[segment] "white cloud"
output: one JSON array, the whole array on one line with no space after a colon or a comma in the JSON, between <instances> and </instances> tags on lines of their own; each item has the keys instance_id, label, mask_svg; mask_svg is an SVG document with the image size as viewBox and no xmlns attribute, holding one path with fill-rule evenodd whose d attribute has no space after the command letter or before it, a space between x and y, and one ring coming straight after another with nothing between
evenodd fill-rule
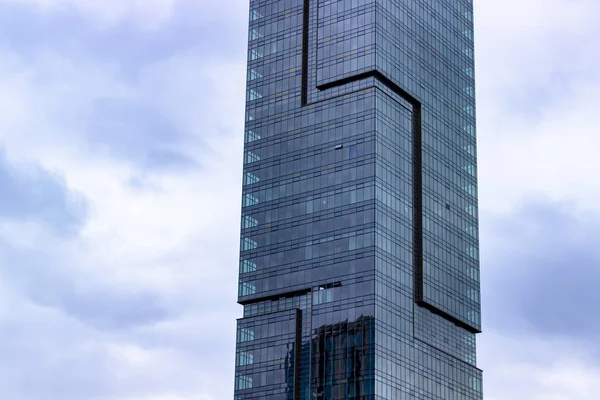
<instances>
[{"instance_id":1,"label":"white cloud","mask_svg":"<svg viewBox=\"0 0 600 400\"><path fill-rule=\"evenodd\" d=\"M511 0L500 3L478 2L476 18L478 90L480 191L482 208L507 211L513 208L526 196L543 194L557 200L573 199L579 201L582 207L598 208L597 198L600 193L600 185L592 172L600 170L600 160L594 153L600 146L600 137L597 133L600 122L597 112L600 102L600 80L596 72L600 66L600 47L598 43L596 22L600 14L600 5L594 1L539 0L523 2Z\"/></svg>"},{"instance_id":2,"label":"white cloud","mask_svg":"<svg viewBox=\"0 0 600 400\"><path fill-rule=\"evenodd\" d=\"M486 249L493 248L497 227L492 224L499 212L507 218L518 218L514 212L525 201L535 198L565 202L574 206L568 212L585 218L591 209L597 212L600 184L595 175L600 169L600 159L596 154L600 146L598 109L600 105L600 81L597 71L600 66L597 20L600 15L600 4L592 0L535 0L527 1L509 0L501 2L478 1L476 5L476 39L478 102L478 144L482 238L482 275L484 289L501 291L503 296L511 296L512 287L499 286L497 282L486 282L486 277L499 274L485 271L492 263ZM537 338L533 332L521 331L513 337L508 327L488 326L484 325L484 333L479 340L480 364L484 371L484 392L486 400L539 400L596 399L600 388L597 382L598 362L591 358L586 344L547 338ZM496 312L484 306L484 323L486 314ZM499 265L498 268L511 269L514 265ZM568 296L566 291L555 296ZM527 245L514 242L515 247ZM543 232L551 238L553 232Z\"/></svg>"},{"instance_id":3,"label":"white cloud","mask_svg":"<svg viewBox=\"0 0 600 400\"><path fill-rule=\"evenodd\" d=\"M481 342L481 356L490 360L484 372L484 392L486 400L570 400L574 399L595 400L600 389L600 383L597 379L600 369L589 355L589 343L536 338L524 333L518 336L509 336L504 332L492 331L485 333Z\"/></svg>"},{"instance_id":4,"label":"white cloud","mask_svg":"<svg viewBox=\"0 0 600 400\"><path fill-rule=\"evenodd\" d=\"M237 191L241 177L241 143L243 112L244 67L215 62L194 54L179 56L144 68L138 80L133 83L121 80L112 66L92 64L79 60L77 64L54 55L41 55L31 64L18 63L13 70L0 70L0 103L7 103L11 108L0 110L0 125L3 141L9 150L7 156L14 161L35 160L50 170L59 171L71 187L76 189L92 200L93 216L87 227L86 235L111 234L111 227L120 227L117 236L131 249L137 251L144 247L165 250L181 244L202 225L213 226L213 232L223 226L217 223L220 216L209 206L230 202L229 209L237 208L239 196L224 196L222 192ZM139 191L125 184L138 173L127 164L103 157L102 153L89 154L83 134L91 122L89 111L96 100L107 97L122 97L141 104L147 104L151 112L161 113L176 124L191 137L205 140L205 147L196 147L193 142L185 143L201 164L201 170L178 176L148 176L150 182L163 189L158 192ZM230 115L240 115L237 121Z\"/></svg>"},{"instance_id":5,"label":"white cloud","mask_svg":"<svg viewBox=\"0 0 600 400\"><path fill-rule=\"evenodd\" d=\"M526 197L544 195L558 201L577 200L581 207L599 209L597 199L600 195L600 184L594 171L600 171L600 159L597 155L597 151L600 147L600 137L597 133L600 126L600 117L597 112L600 105L600 85L591 84L575 88L576 94L560 101L554 106L544 112L540 120L532 124L522 119L514 119L508 114L504 122L482 119L480 126L481 137L479 144L481 203L483 208L506 211L514 207Z\"/></svg>"},{"instance_id":6,"label":"white cloud","mask_svg":"<svg viewBox=\"0 0 600 400\"><path fill-rule=\"evenodd\" d=\"M19 168L33 162L63 177L68 187L85 195L92 209L80 238L66 240L54 237L37 225L24 222L0 224L0 241L5 240L17 252L45 251L52 262L35 268L53 268L71 286L68 290L82 296L98 296L92 290L103 288L130 293L149 291L157 296L171 314L154 325L118 333L104 332L69 315L54 298L62 293L50 293L51 302L41 307L22 287L12 284L12 306L0 307L0 325L36 344L36 360L55 359L62 373L40 361L33 365L28 349L14 336L3 338L14 359L25 360L12 366L1 385L0 397L24 400L39 398L41 391L46 398L66 398L59 385L73 385L72 395L79 399L75 386L104 393L97 399L184 399L191 400L223 398L231 394L234 352L235 318L240 316L240 308L235 304L237 267L245 77L243 60L226 61L195 53L193 49L144 67L131 81L120 74L119 66L88 60L70 59L55 53L37 53L31 60L5 49L0 55L0 105L0 141L11 164ZM90 148L85 132L93 122L89 111L100 98L121 98L140 105L170 121L186 134L183 145L201 164L201 168L177 174L149 173L123 159L116 158ZM222 354L213 354L214 363L206 364L206 340ZM131 187L130 180L138 177L156 190ZM42 336L26 322L54 327ZM96 359L96 368L82 369L79 365ZM196 345L193 349L181 347L181 343ZM63 329L69 333L63 341ZM57 392L48 392L50 384ZM218 298L219 308L212 304Z\"/></svg>"}]
</instances>

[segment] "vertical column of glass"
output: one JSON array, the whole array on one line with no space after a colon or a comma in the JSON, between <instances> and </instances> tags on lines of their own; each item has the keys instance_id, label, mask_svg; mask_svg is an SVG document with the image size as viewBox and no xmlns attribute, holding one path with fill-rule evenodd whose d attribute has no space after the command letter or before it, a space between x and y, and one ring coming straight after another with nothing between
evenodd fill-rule
<instances>
[{"instance_id":1,"label":"vertical column of glass","mask_svg":"<svg viewBox=\"0 0 600 400\"><path fill-rule=\"evenodd\" d=\"M294 149L281 143L291 141L289 134L294 128L295 117L293 111L298 106L300 87L301 18L302 14L301 0L269 1L252 0L250 4L250 21L247 84L243 190L242 199L241 244L239 296L242 301L253 296L264 295L267 291L277 289L271 282L263 278L267 269L277 267L270 251L282 245L273 241L270 231L271 226L281 220L277 211L283 206L281 199L293 194L294 186L285 184L292 176L283 166L288 166Z\"/></svg>"},{"instance_id":2,"label":"vertical column of glass","mask_svg":"<svg viewBox=\"0 0 600 400\"><path fill-rule=\"evenodd\" d=\"M376 394L378 399L400 399L414 391L415 382L407 378L407 372L416 374L417 366L411 356L414 352L403 351L404 347L412 342L413 310L413 266L412 261L413 239L413 191L412 187L413 169L413 114L412 105L390 90L381 89L377 94L377 183L376 196L377 200L376 307Z\"/></svg>"},{"instance_id":3,"label":"vertical column of glass","mask_svg":"<svg viewBox=\"0 0 600 400\"><path fill-rule=\"evenodd\" d=\"M307 379L307 356L310 352L310 331L311 299L308 294L284 299L255 302L244 307L244 318L238 320L238 333L237 338L235 396L236 400L262 399L279 400L291 400L299 398L306 398L308 390Z\"/></svg>"},{"instance_id":4,"label":"vertical column of glass","mask_svg":"<svg viewBox=\"0 0 600 400\"><path fill-rule=\"evenodd\" d=\"M420 62L421 79L420 90L423 101L423 170L424 196L423 203L424 267L423 300L449 315L478 330L480 326L476 206L477 202L476 183L475 139L473 61L472 14L464 2L457 2L440 7L430 0L414 2L415 19L422 22L426 28L424 35L428 38L427 47ZM443 24L435 23L440 20L442 9L446 17ZM447 64L439 73L442 62Z\"/></svg>"},{"instance_id":5,"label":"vertical column of glass","mask_svg":"<svg viewBox=\"0 0 600 400\"><path fill-rule=\"evenodd\" d=\"M301 364L297 357L305 351L297 340L295 323L301 323L306 343L310 332L305 321L310 322L310 306L305 295L280 301L260 300L271 292L276 291L286 275L288 287L292 285L289 274L280 267L293 253L283 249L293 238L284 230L279 241L273 239L272 228L280 224L290 206L285 201L294 191L293 185L287 184L292 174L285 168L278 167L289 165L294 149L288 146L290 131L294 132L295 110L299 106L302 0L250 0L248 57L244 156L239 275L239 301L244 304L244 318L239 321L236 363L236 399L255 399L292 400L297 389L298 373L296 366ZM296 309L301 310L296 317ZM302 318L307 313L309 318Z\"/></svg>"},{"instance_id":6,"label":"vertical column of glass","mask_svg":"<svg viewBox=\"0 0 600 400\"><path fill-rule=\"evenodd\" d=\"M377 355L377 394L383 398L481 399L481 372L475 368L475 331L480 330L477 246L474 82L473 78L472 3L463 1L415 0L377 0L377 70L396 85L416 98L421 105L422 125L423 235L423 259L422 300L390 284L394 278L378 280L378 300L383 306L388 298L395 298L397 307L377 307L378 328L376 342L383 343ZM411 271L402 273L402 260L387 259L386 251L378 252L378 273L395 275L406 281L406 288L412 285ZM397 333L384 330L389 321L398 324ZM389 224L390 216L381 215L377 224ZM408 316L402 309L413 306L415 311ZM389 247L383 237L380 242L382 249ZM407 304L409 299L419 301L419 305ZM387 206L381 203L383 215ZM407 329L412 334L402 336Z\"/></svg>"},{"instance_id":7,"label":"vertical column of glass","mask_svg":"<svg viewBox=\"0 0 600 400\"><path fill-rule=\"evenodd\" d=\"M464 1L412 0L377 0L377 69L398 86L416 98L422 106L423 224L423 301L474 330L479 330L479 280L474 278L478 272L477 249L475 135L472 22L472 5Z\"/></svg>"},{"instance_id":8,"label":"vertical column of glass","mask_svg":"<svg viewBox=\"0 0 600 400\"><path fill-rule=\"evenodd\" d=\"M323 101L305 108L307 117L312 123L315 153L319 154L321 168L311 194L313 222L310 252L312 258L313 300L312 322L310 399L373 398L374 268L374 124L375 99L373 90L362 90L328 101Z\"/></svg>"}]
</instances>

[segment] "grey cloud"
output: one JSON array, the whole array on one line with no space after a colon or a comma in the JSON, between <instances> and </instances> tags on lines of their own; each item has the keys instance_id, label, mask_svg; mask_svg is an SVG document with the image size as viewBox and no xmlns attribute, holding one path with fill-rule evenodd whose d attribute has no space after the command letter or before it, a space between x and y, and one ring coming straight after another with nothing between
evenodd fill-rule
<instances>
[{"instance_id":1,"label":"grey cloud","mask_svg":"<svg viewBox=\"0 0 600 400\"><path fill-rule=\"evenodd\" d=\"M201 280L185 285L168 301L165 294L149 292L136 287L102 286L91 276L86 276L83 269L73 267L75 263L62 255L61 249L40 250L33 252L21 252L0 243L0 295L4 308L0 314L0 353L4 359L0 366L0 398L19 400L141 399L166 398L197 398L207 391L220 399L231 395L235 336L235 318L239 316L239 306L235 306L235 291L228 291L225 302L198 307L188 306L185 302L194 303L196 297L204 298L206 289ZM6 285L18 298L11 304L2 285ZM128 348L110 347L114 345L134 346L133 354ZM209 386L222 380L216 388ZM197 250L196 259L204 251ZM152 358L146 359L146 354L152 354ZM210 285L218 286L214 279Z\"/></svg>"},{"instance_id":2,"label":"grey cloud","mask_svg":"<svg viewBox=\"0 0 600 400\"><path fill-rule=\"evenodd\" d=\"M0 47L12 48L24 64L39 59L40 54L50 53L75 65L94 64L106 66L115 82L145 96L131 99L111 97L112 93L106 93L78 115L85 115L84 138L93 153L110 156L129 163L146 173L187 171L199 167L200 162L191 151L202 147L203 136L215 133L215 129L202 129L202 125L195 132L183 123L180 115L175 115L181 107L173 106L174 112L161 103L163 96L168 95L176 101L182 101L182 108L193 104L199 115L207 110L216 89L205 85L211 81L199 73L184 78L169 76L177 73L177 65L164 65L167 60L175 59L174 64L179 63L179 56L183 54L197 55L199 61L208 56L226 63L235 60L242 63L246 53L245 48L247 11L238 9L219 17L238 19L243 16L244 24L236 24L223 29L225 21L212 19L212 9L221 6L215 2L213 6L191 1L175 2L171 17L155 29L142 29L134 23L122 23L107 29L100 29L89 21L72 5L54 8L52 14L41 13L33 6L22 4L0 4ZM79 106L79 98L58 99L52 98L53 102L72 109ZM158 76L145 76L154 67L159 68ZM38 61L34 69L44 68ZM213 40L218 31L218 41ZM172 85L182 85L173 90Z\"/></svg>"},{"instance_id":3,"label":"grey cloud","mask_svg":"<svg viewBox=\"0 0 600 400\"><path fill-rule=\"evenodd\" d=\"M197 381L193 364L179 357L178 351L170 351L165 354L152 353L149 360L145 359L144 349L137 348L135 334L124 338L117 335L108 335L82 326L65 316L43 309L35 310L21 310L19 318L6 321L6 317L2 318L2 328L0 332L0 351L3 360L0 364L0 398L14 400L103 400L173 398L193 398L192 389ZM133 356L128 354L129 346L134 347ZM143 355L136 355L137 350ZM165 348L171 344L164 343Z\"/></svg>"},{"instance_id":4,"label":"grey cloud","mask_svg":"<svg viewBox=\"0 0 600 400\"><path fill-rule=\"evenodd\" d=\"M109 62L117 64L126 75L134 76L138 70L148 64L194 48L204 54L226 58L236 58L245 53L246 24L247 20L246 4L242 1L243 7L231 10L218 16L221 20L210 17L216 14L210 9L222 7L222 1L214 2L214 7L206 6L193 0L177 2L174 6L171 17L154 29L141 29L133 23L121 23L108 29L99 29L97 25L89 21L75 6L67 4L54 8L51 14L42 13L34 5L16 2L0 5L0 42L9 45L18 43L19 53L26 55L35 54L41 48L55 52L69 58L79 58L91 56L101 62ZM229 19L237 22L225 27ZM218 33L218 41L214 40L214 34Z\"/></svg>"},{"instance_id":5,"label":"grey cloud","mask_svg":"<svg viewBox=\"0 0 600 400\"><path fill-rule=\"evenodd\" d=\"M600 295L598 284L600 280L600 249L597 242L600 237L600 219L589 213L585 219L575 216L576 205L567 203L534 202L524 206L514 214L491 217L487 220L482 218L482 227L488 226L482 233L482 268L484 312L485 324L491 329L503 331L518 330L530 330L540 335L585 338L600 336L600 320L596 318Z\"/></svg>"},{"instance_id":6,"label":"grey cloud","mask_svg":"<svg viewBox=\"0 0 600 400\"><path fill-rule=\"evenodd\" d=\"M126 329L133 326L146 325L151 325L165 319L170 316L170 312L161 305L158 297L150 293L141 293L122 291L104 287L94 289L88 292L62 291L59 299L62 310L82 321L102 330L113 330Z\"/></svg>"},{"instance_id":7,"label":"grey cloud","mask_svg":"<svg viewBox=\"0 0 600 400\"><path fill-rule=\"evenodd\" d=\"M101 153L107 153L114 157L126 159L138 165L147 170L159 171L164 170L182 170L199 167L198 163L190 156L175 148L186 139L186 134L179 129L165 117L156 112L151 108L142 106L135 102L131 102L119 99L104 98L99 100L95 103L89 120L86 134L92 150Z\"/></svg>"},{"instance_id":8,"label":"grey cloud","mask_svg":"<svg viewBox=\"0 0 600 400\"><path fill-rule=\"evenodd\" d=\"M240 316L240 307L235 304L235 276L227 277L227 290L216 273L208 279L206 269L218 270L236 260L207 262L207 253L221 254L222 249L195 244L197 250L189 285L171 295L155 290L98 283L87 271L96 262L88 257L75 260L67 257L82 239L72 237L67 248L40 248L33 251L22 251L0 242L0 362L0 398L15 400L147 399L168 398L220 399L232 396L235 331L235 318ZM225 14L243 15L243 22L228 25L196 11L195 3L202 10L206 2L191 1L176 10L172 21L153 31L140 32L127 23L104 30L96 30L68 7L53 15L38 13L19 4L0 6L0 46L15 50L24 63L36 58L36 53L48 51L77 65L81 59L113 67L120 87L136 92L131 100L107 96L90 106L89 114L79 113L78 98L56 99L56 103L78 110L77 116L85 115L87 126L81 131L93 153L129 162L140 170L130 184L138 188L151 189L143 177L154 172L180 172L199 167L199 160L185 151L191 148L198 149L198 140L157 100L171 85L168 68L161 69L147 80L143 75L151 64L159 64L176 54L191 53L202 63L209 56L225 63L245 57L247 6L229 8ZM188 123L202 135L234 134L217 128L230 122L214 116L205 105L228 106L214 96L222 87L206 85L211 79L191 65L191 76L197 75L199 82L181 78L189 92L174 91L165 102L178 100L196 110L208 125ZM0 218L17 215L5 206L3 176L36 183L31 176L0 166ZM52 203L76 205L78 196L66 191L63 198L51 184L42 203L48 208ZM115 343L132 345L158 354L148 362L134 353L132 362L125 350L108 348ZM13 303L6 303L3 284L16 294ZM34 217L47 224L59 219L59 207L53 217ZM35 209L25 207L23 215L33 219ZM216 297L222 307L209 315ZM76 86L80 80L72 82L61 78L60 83ZM190 323L180 321L195 313ZM58 124L55 130L72 132ZM188 254L175 261L181 262L192 257ZM212 1L215 6L223 8L223 2ZM43 170L37 176L51 177ZM52 177L57 187L63 183ZM43 91L44 81L36 82ZM73 221L69 226L81 227Z\"/></svg>"},{"instance_id":9,"label":"grey cloud","mask_svg":"<svg viewBox=\"0 0 600 400\"><path fill-rule=\"evenodd\" d=\"M0 243L0 274L4 280L33 302L42 306L54 308L94 328L104 330L119 330L128 329L136 326L154 324L176 314L170 312L162 305L159 295L134 288L125 288L117 286L107 286L94 281L78 268L74 261L62 255L60 249L40 249L23 251L11 247L7 244Z\"/></svg>"},{"instance_id":10,"label":"grey cloud","mask_svg":"<svg viewBox=\"0 0 600 400\"><path fill-rule=\"evenodd\" d=\"M157 168L162 169L170 169L181 170L198 167L199 165L193 158L180 152L164 149L159 149L155 150L149 151L145 159L146 165L149 169Z\"/></svg>"},{"instance_id":11,"label":"grey cloud","mask_svg":"<svg viewBox=\"0 0 600 400\"><path fill-rule=\"evenodd\" d=\"M11 220L29 220L42 223L50 227L55 232L65 235L74 234L81 228L87 218L88 208L86 200L80 195L69 190L60 178L51 174L39 167L35 167L27 173L20 171L9 164L2 149L0 149L0 219Z\"/></svg>"},{"instance_id":12,"label":"grey cloud","mask_svg":"<svg viewBox=\"0 0 600 400\"><path fill-rule=\"evenodd\" d=\"M110 387L115 378L111 371L108 357L99 349L76 349L82 345L82 338L87 337L88 344L95 340L90 331L80 331L76 337L71 333L78 329L66 318L51 318L31 313L22 313L20 320L3 321L0 333L0 351L3 356L3 361L0 365L0 397L4 399L25 400L43 399L54 400L73 400L97 398L110 392ZM44 333L43 338L39 335L43 329Z\"/></svg>"}]
</instances>

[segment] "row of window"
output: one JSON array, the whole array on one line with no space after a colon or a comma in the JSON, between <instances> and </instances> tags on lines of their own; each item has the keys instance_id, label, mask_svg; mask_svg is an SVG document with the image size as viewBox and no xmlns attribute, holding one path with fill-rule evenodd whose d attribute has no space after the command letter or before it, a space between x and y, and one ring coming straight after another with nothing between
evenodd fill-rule
<instances>
[{"instance_id":1,"label":"row of window","mask_svg":"<svg viewBox=\"0 0 600 400\"><path fill-rule=\"evenodd\" d=\"M291 360L294 355L294 340L285 335L273 337L274 343L263 343L262 346L254 346L251 348L244 346L244 350L238 351L236 355L236 366L239 367L247 366L255 364L279 362L283 359Z\"/></svg>"},{"instance_id":2,"label":"row of window","mask_svg":"<svg viewBox=\"0 0 600 400\"><path fill-rule=\"evenodd\" d=\"M447 325L438 323L432 323L428 324L423 322L424 317L420 315L415 317L414 334L416 338L437 348L449 354L462 361L476 366L476 354L475 335L469 332L464 331L461 335L455 335L451 327ZM449 324L453 324L438 315L432 313L420 306L418 310L424 313L428 313L429 319L432 315Z\"/></svg>"},{"instance_id":3,"label":"row of window","mask_svg":"<svg viewBox=\"0 0 600 400\"><path fill-rule=\"evenodd\" d=\"M249 258L242 258L242 260L249 260L256 265L256 269L262 273L243 277L243 281L250 282L257 277L262 278L277 278L268 285L274 288L278 285L285 289L294 286L303 285L303 289L311 285L313 281L319 282L342 277L347 280L352 280L354 276L362 276L369 271L369 268L373 269L373 263L367 257L370 250L366 249L337 256L325 256L316 260L306 260L306 251L304 247L296 250L302 254L295 259L290 261L289 252L270 253L265 255Z\"/></svg>"},{"instance_id":4,"label":"row of window","mask_svg":"<svg viewBox=\"0 0 600 400\"><path fill-rule=\"evenodd\" d=\"M464 263L458 268L446 265L440 268L434 264L433 265L429 259L423 261L423 266L424 276L438 282L440 286L448 285L452 291L459 289L459 286L453 287L450 283L457 282L461 285L460 289L466 292L467 288L479 288L479 270L473 264Z\"/></svg>"},{"instance_id":5,"label":"row of window","mask_svg":"<svg viewBox=\"0 0 600 400\"><path fill-rule=\"evenodd\" d=\"M299 221L292 221L284 222L273 227L268 224L265 225L263 229L245 233L260 243L260 246L265 246L274 245L290 241L303 241L312 239L314 243L317 238L327 232L337 231L345 236L349 230L363 229L365 224L368 225L371 221L368 215L364 215L362 211L357 212L355 208L351 209L346 208L343 215L336 216L333 220L334 213L317 216L319 221L310 218ZM252 245L248 245L253 248L244 248L244 250L250 250L256 248ZM280 236L276 239L274 235Z\"/></svg>"},{"instance_id":6,"label":"row of window","mask_svg":"<svg viewBox=\"0 0 600 400\"><path fill-rule=\"evenodd\" d=\"M373 177L374 173L374 167L373 163L369 163L340 170L333 168L327 169L317 176L304 174L305 175L291 176L284 180L277 182L266 181L267 187L255 185L262 181L251 172L246 172L244 176L244 190L252 191L251 193L260 193L260 196L253 195L255 199L259 197L265 201L277 200L290 196L295 196L311 192L322 188L361 184L367 178ZM410 186L408 182L399 179L387 184L401 186L404 193L410 193ZM251 198L243 202L252 203L253 201Z\"/></svg>"},{"instance_id":7,"label":"row of window","mask_svg":"<svg viewBox=\"0 0 600 400\"><path fill-rule=\"evenodd\" d=\"M346 252L367 248L373 246L373 233L358 234L355 232L349 232L344 234L340 234L319 240L303 246L304 260L309 260L332 255L341 256ZM290 286L306 284L304 281L290 282L286 286L283 282L283 275L280 280L278 277L267 278L250 281L240 280L238 293L240 297L254 295L257 293L263 293L272 290L282 290ZM242 264L243 269L246 266Z\"/></svg>"},{"instance_id":8,"label":"row of window","mask_svg":"<svg viewBox=\"0 0 600 400\"><path fill-rule=\"evenodd\" d=\"M465 281L472 280L478 283L478 272L476 259L471 257L477 253L475 247L467 246L465 252L457 253L458 249L454 246L445 246L441 243L437 243L424 239L423 248L424 263L430 263L433 265L443 265L443 266L457 272ZM385 230L381 227L377 228L376 246L388 254L394 259L405 261L412 260L412 230L406 227L402 224L398 224L396 232L392 233Z\"/></svg>"},{"instance_id":9,"label":"row of window","mask_svg":"<svg viewBox=\"0 0 600 400\"><path fill-rule=\"evenodd\" d=\"M465 228L461 229L457 226L451 224L445 221L441 221L437 218L428 218L427 213L424 213L423 222L423 229L425 234L430 238L434 238L450 244L458 243L464 241L465 238L464 233L476 241L478 240L478 231L477 227L469 222L465 222ZM458 237L458 241L453 240Z\"/></svg>"},{"instance_id":10,"label":"row of window","mask_svg":"<svg viewBox=\"0 0 600 400\"><path fill-rule=\"evenodd\" d=\"M373 268L371 260L368 258L376 249L364 246L354 251L350 251L344 254L329 253L326 248L312 249L310 254L311 258L307 260L307 251L306 246L300 246L296 248L285 248L281 251L270 251L273 249L267 249L256 254L244 254L242 259L248 259L255 263L260 274L254 274L271 281L261 283L260 292L265 288L276 290L278 286L285 290L295 287L304 288L313 281L320 281L344 276L349 279L355 274L361 274ZM244 282L255 282L256 275L252 277L241 277Z\"/></svg>"},{"instance_id":11,"label":"row of window","mask_svg":"<svg viewBox=\"0 0 600 400\"><path fill-rule=\"evenodd\" d=\"M383 330L378 326L375 339L376 347L376 369L386 376L386 380L395 386L421 386L424 377L434 378L451 389L459 389L464 392L477 391L476 379L480 379L480 372L469 364L458 362L452 357L431 348L430 345L398 336L394 329ZM458 397L448 397L454 399Z\"/></svg>"},{"instance_id":12,"label":"row of window","mask_svg":"<svg viewBox=\"0 0 600 400\"><path fill-rule=\"evenodd\" d=\"M296 199L293 204L291 202L286 205L280 204L276 206L264 208L264 211L253 211L251 215L243 215L242 220L242 229L249 229L268 224L267 229L284 227L281 225L271 225L277 222L305 216L359 203L373 199L373 188L370 186L359 188L353 186L343 191L340 188L335 195L334 191L326 192L306 198ZM346 215L341 217L341 227L345 228L353 224L351 215ZM297 219L294 223L301 223Z\"/></svg>"},{"instance_id":13,"label":"row of window","mask_svg":"<svg viewBox=\"0 0 600 400\"><path fill-rule=\"evenodd\" d=\"M312 151L303 154L291 153L286 157L282 157L278 159L263 160L264 162L259 164L255 164L262 159L255 153L250 151L246 151L245 156L246 165L250 164L254 164L246 169L263 179L283 178L290 174L299 173L309 173L326 168L330 168L334 165L337 167L345 167L355 159L362 158L368 160L368 156L374 154L374 144L372 140L364 142L346 145L339 143L334 147Z\"/></svg>"},{"instance_id":14,"label":"row of window","mask_svg":"<svg viewBox=\"0 0 600 400\"><path fill-rule=\"evenodd\" d=\"M293 385L293 375L289 381L285 369L274 370L254 373L246 375L240 373L236 374L235 390L242 390L253 389L261 387L270 386L274 389L279 388L282 384L289 385Z\"/></svg>"}]
</instances>

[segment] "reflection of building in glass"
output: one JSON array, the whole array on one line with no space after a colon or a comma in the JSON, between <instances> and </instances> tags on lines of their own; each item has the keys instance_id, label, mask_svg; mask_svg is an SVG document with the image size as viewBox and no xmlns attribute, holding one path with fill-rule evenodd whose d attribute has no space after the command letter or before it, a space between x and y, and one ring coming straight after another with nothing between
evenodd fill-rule
<instances>
[{"instance_id":1,"label":"reflection of building in glass","mask_svg":"<svg viewBox=\"0 0 600 400\"><path fill-rule=\"evenodd\" d=\"M374 372L374 319L370 317L360 317L354 322L345 321L329 325L325 325L313 330L311 345L312 376L311 377L312 397L316 399L357 399L374 392L373 384Z\"/></svg>"},{"instance_id":2,"label":"reflection of building in glass","mask_svg":"<svg viewBox=\"0 0 600 400\"><path fill-rule=\"evenodd\" d=\"M338 1L316 0L251 0L249 41L239 277L239 303L244 306L244 317L238 321L235 399L304 400L323 399L482 400L481 371L476 368L476 334L481 330L480 311L472 1L468 0L376 0Z\"/></svg>"}]
</instances>

